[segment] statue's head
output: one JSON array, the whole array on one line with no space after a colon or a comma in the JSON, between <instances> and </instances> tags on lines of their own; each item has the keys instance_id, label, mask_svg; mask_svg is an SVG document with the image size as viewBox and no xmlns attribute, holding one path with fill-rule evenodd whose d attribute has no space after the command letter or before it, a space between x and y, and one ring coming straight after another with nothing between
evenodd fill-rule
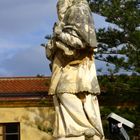
<instances>
[{"instance_id":1,"label":"statue's head","mask_svg":"<svg viewBox=\"0 0 140 140\"><path fill-rule=\"evenodd\" d=\"M82 2L87 3L87 0L58 0L57 7L57 11L59 20L62 20L68 8L71 7L71 6Z\"/></svg>"},{"instance_id":2,"label":"statue's head","mask_svg":"<svg viewBox=\"0 0 140 140\"><path fill-rule=\"evenodd\" d=\"M59 20L62 20L68 7L69 7L69 0L58 0L57 7L57 11Z\"/></svg>"}]
</instances>

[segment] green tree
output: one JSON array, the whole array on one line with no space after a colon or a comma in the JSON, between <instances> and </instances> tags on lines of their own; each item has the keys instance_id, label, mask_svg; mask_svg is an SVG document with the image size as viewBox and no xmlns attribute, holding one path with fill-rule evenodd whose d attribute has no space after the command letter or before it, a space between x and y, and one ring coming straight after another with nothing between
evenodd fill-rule
<instances>
[{"instance_id":1,"label":"green tree","mask_svg":"<svg viewBox=\"0 0 140 140\"><path fill-rule=\"evenodd\" d=\"M109 22L115 24L117 28L113 28L109 27L108 29L103 28L96 31L98 41L98 45L99 49L98 54L96 52L96 59L107 62L107 63L111 63L115 64L115 69L112 73L118 72L120 68L124 68L126 70L130 70L135 72L140 73L140 1L138 0L88 0L92 11L100 15L105 17L107 22ZM112 72L110 69L109 70Z\"/></svg>"}]
</instances>

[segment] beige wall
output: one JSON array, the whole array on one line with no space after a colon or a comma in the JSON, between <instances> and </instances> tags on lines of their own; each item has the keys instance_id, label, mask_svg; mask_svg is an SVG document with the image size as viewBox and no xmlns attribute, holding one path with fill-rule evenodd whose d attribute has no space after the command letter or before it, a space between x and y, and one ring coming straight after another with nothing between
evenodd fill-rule
<instances>
[{"instance_id":1,"label":"beige wall","mask_svg":"<svg viewBox=\"0 0 140 140\"><path fill-rule=\"evenodd\" d=\"M49 131L53 128L54 116L54 112L53 108L45 107L26 107L24 108L0 108L0 123L21 122L20 123L20 136L21 140L51 140L53 139L51 135L53 134Z\"/></svg>"}]
</instances>

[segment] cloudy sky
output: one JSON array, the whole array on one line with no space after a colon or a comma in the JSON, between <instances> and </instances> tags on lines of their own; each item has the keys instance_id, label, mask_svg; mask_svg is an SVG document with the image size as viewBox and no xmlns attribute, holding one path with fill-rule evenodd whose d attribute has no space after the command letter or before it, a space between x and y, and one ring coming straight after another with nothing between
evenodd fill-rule
<instances>
[{"instance_id":1,"label":"cloudy sky","mask_svg":"<svg viewBox=\"0 0 140 140\"><path fill-rule=\"evenodd\" d=\"M45 42L44 36L52 33L52 28L55 21L57 21L56 8L56 4L57 0L0 0L0 76L35 76L38 74L46 75L46 76L50 75L50 72L48 64L49 64L45 56L44 48L40 46L40 44ZM109 25L105 22L103 17L94 14L95 26L97 28ZM97 68L101 66L103 64L101 64L97 62Z\"/></svg>"}]
</instances>

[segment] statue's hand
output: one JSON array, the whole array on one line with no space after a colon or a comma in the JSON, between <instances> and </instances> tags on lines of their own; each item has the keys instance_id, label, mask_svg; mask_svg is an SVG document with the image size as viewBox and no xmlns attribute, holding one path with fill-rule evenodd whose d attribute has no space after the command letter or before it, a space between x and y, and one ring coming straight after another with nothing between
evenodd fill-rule
<instances>
[{"instance_id":1,"label":"statue's hand","mask_svg":"<svg viewBox=\"0 0 140 140\"><path fill-rule=\"evenodd\" d=\"M62 32L62 31L64 24L63 22L59 22L57 23L54 24L53 32L54 30L54 35L56 36L61 34Z\"/></svg>"},{"instance_id":2,"label":"statue's hand","mask_svg":"<svg viewBox=\"0 0 140 140\"><path fill-rule=\"evenodd\" d=\"M55 24L54 27L54 36L60 35L62 33L62 29L61 26L60 26L57 24Z\"/></svg>"},{"instance_id":3,"label":"statue's hand","mask_svg":"<svg viewBox=\"0 0 140 140\"><path fill-rule=\"evenodd\" d=\"M56 48L55 47L52 39L48 41L48 45L47 43L45 49L47 58L51 61L53 60L53 57L55 53Z\"/></svg>"}]
</instances>

